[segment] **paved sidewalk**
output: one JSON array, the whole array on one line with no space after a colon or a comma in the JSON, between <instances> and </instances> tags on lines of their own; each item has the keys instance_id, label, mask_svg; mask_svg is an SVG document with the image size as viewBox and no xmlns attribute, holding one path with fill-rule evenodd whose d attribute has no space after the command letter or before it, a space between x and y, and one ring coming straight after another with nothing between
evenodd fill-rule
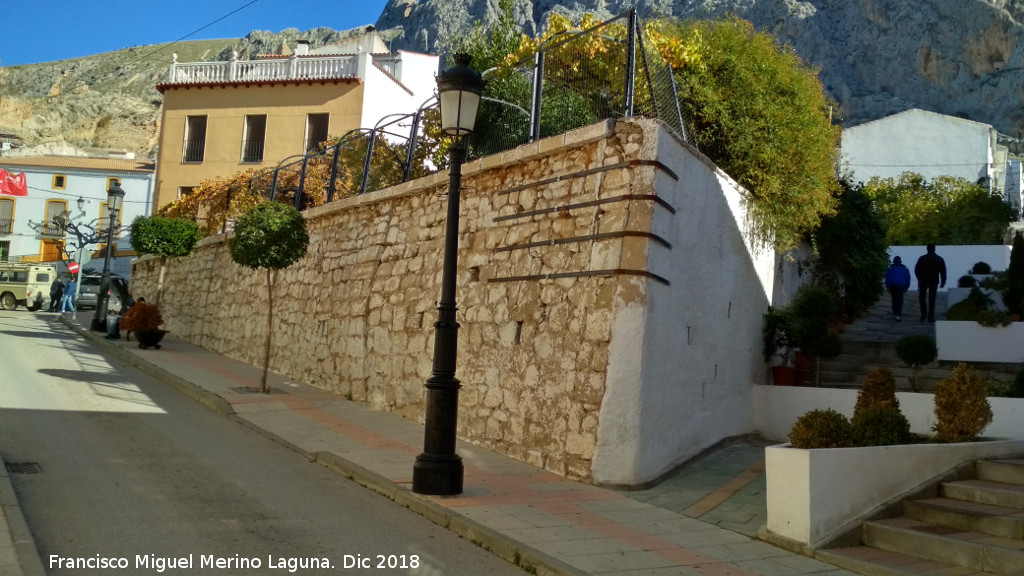
<instances>
[{"instance_id":1,"label":"paved sidewalk","mask_svg":"<svg viewBox=\"0 0 1024 576\"><path fill-rule=\"evenodd\" d=\"M221 413L424 516L492 552L537 574L624 576L762 576L847 575L851 573L756 540L752 536L765 520L765 497L762 441L743 441L708 453L650 490L614 491L570 480L462 441L457 448L465 463L465 494L452 497L429 497L411 493L411 475L415 457L422 449L423 425L270 374L271 395L258 394L259 369L173 339L169 333L159 350L142 350L133 342L103 340L101 333L88 332L88 317L75 322L64 318L63 323L118 358L137 367ZM0 572L5 573L3 541L0 537Z\"/></svg>"}]
</instances>

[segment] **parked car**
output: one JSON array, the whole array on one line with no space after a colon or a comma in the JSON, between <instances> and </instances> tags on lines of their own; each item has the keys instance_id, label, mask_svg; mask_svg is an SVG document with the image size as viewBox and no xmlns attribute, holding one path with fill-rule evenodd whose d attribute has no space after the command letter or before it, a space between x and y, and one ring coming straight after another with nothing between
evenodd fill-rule
<instances>
[{"instance_id":1,"label":"parked car","mask_svg":"<svg viewBox=\"0 0 1024 576\"><path fill-rule=\"evenodd\" d=\"M76 308L96 308L102 277L102 275L81 275L76 304ZM127 280L118 274L111 274L107 310L122 311L129 301L129 285Z\"/></svg>"}]
</instances>

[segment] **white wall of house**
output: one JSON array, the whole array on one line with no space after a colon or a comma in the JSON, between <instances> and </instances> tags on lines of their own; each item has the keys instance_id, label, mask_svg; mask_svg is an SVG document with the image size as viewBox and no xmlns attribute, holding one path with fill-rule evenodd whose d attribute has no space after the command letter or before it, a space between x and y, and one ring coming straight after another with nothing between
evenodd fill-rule
<instances>
[{"instance_id":1,"label":"white wall of house","mask_svg":"<svg viewBox=\"0 0 1024 576\"><path fill-rule=\"evenodd\" d=\"M873 177L894 178L905 172L915 172L930 180L944 175L961 177L971 182L984 178L992 178L994 182L1001 182L1003 167L994 165L996 132L990 125L918 109L913 109L846 129L843 133L841 145L841 170L852 174L854 182L866 182Z\"/></svg>"},{"instance_id":2,"label":"white wall of house","mask_svg":"<svg viewBox=\"0 0 1024 576\"><path fill-rule=\"evenodd\" d=\"M747 228L740 187L703 156L660 129L658 158L676 175L684 176L677 180L666 171L655 170L657 195L676 211L654 205L652 232L668 242L670 247L651 241L646 255L650 272L667 280L668 284L650 279L635 279L637 290L646 291L646 302L634 302L617 310L609 354L608 383L601 411L601 427L593 467L595 482L613 485L627 485L652 480L725 438L752 432L751 385L768 377L761 356L761 319L775 292L779 267L773 250L759 247L744 232Z\"/></svg>"},{"instance_id":3,"label":"white wall of house","mask_svg":"<svg viewBox=\"0 0 1024 576\"><path fill-rule=\"evenodd\" d=\"M359 55L367 60L367 66L360 65L360 73L364 81L364 96L361 117L361 127L371 128L384 118L386 123L397 114L412 114L430 98L436 88L435 74L438 68L438 57L406 52L398 52L399 62L397 68L400 76L392 76L372 63L372 55ZM408 122L404 122L402 127L394 127L391 131L403 134L408 132Z\"/></svg>"},{"instance_id":4,"label":"white wall of house","mask_svg":"<svg viewBox=\"0 0 1024 576\"><path fill-rule=\"evenodd\" d=\"M15 200L12 234L5 236L0 235L0 241L10 241L10 256L12 260L22 256L34 256L40 254L42 237L39 230L33 228L29 223L41 224L46 218L46 205L49 200L64 200L73 220L90 224L99 219L102 204L106 202L107 179L114 176L120 179L121 187L125 192L120 221L125 226L129 225L136 216L151 214L152 199L154 182L152 173L74 168L66 167L17 166L17 158L1 163L0 167L16 174L25 172L29 195L22 197L0 196L2 198ZM62 190L53 189L53 178L55 174L66 175L66 187ZM126 261L112 263L112 270L121 273L130 273L130 264ZM130 247L130 241L126 231L118 241L120 247ZM83 209L79 211L77 203L79 198L86 200Z\"/></svg>"}]
</instances>

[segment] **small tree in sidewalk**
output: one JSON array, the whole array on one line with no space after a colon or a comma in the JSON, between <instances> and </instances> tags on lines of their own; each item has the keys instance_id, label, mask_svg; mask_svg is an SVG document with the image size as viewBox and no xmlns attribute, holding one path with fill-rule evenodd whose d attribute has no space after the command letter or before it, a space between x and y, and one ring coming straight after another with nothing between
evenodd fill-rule
<instances>
[{"instance_id":1,"label":"small tree in sidewalk","mask_svg":"<svg viewBox=\"0 0 1024 576\"><path fill-rule=\"evenodd\" d=\"M265 269L267 281L268 317L263 368L260 383L260 392L268 393L267 379L271 349L274 305L273 290L277 271L289 267L305 255L309 241L304 217L292 206L276 202L263 202L242 216L235 225L234 234L230 241L230 253L233 260L240 265L254 269Z\"/></svg>"}]
</instances>

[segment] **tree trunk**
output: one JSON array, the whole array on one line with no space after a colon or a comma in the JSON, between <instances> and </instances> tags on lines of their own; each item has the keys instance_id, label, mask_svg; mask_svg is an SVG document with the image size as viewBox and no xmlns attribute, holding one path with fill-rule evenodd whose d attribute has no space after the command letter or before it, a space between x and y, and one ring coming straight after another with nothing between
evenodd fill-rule
<instances>
[{"instance_id":1,"label":"tree trunk","mask_svg":"<svg viewBox=\"0 0 1024 576\"><path fill-rule=\"evenodd\" d=\"M159 306L164 288L165 281L166 261L167 257L163 256L161 259L158 281L157 291L155 297L154 305Z\"/></svg>"},{"instance_id":2,"label":"tree trunk","mask_svg":"<svg viewBox=\"0 0 1024 576\"><path fill-rule=\"evenodd\" d=\"M273 318L273 290L274 278L273 271L268 268L267 272L268 292L267 290L268 308L268 322L265 343L265 350L264 361L260 384L260 392L268 395L269 389L267 382L271 349L271 342Z\"/></svg>"}]
</instances>

